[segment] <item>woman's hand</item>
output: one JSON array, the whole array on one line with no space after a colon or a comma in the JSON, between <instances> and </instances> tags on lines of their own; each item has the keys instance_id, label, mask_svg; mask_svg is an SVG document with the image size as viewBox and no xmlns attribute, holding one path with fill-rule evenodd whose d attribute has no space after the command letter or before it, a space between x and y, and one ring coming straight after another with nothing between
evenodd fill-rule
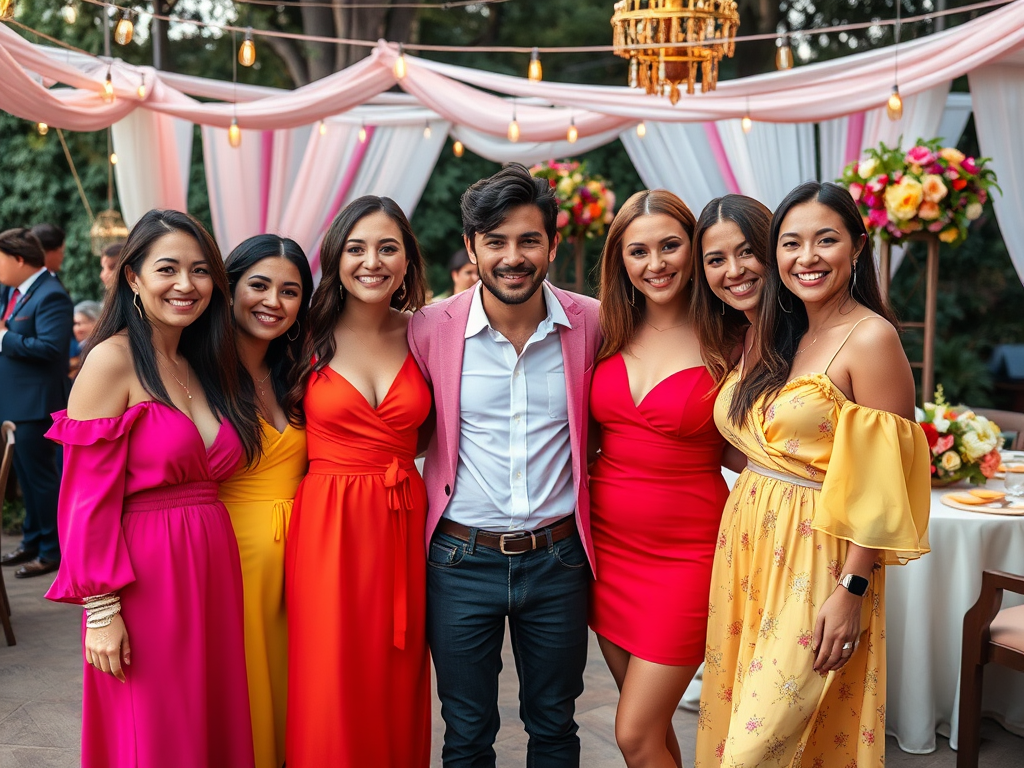
<instances>
[{"instance_id":1,"label":"woman's hand","mask_svg":"<svg viewBox=\"0 0 1024 768\"><path fill-rule=\"evenodd\" d=\"M84 645L86 662L101 671L111 674L123 683L126 681L123 665L130 665L130 647L126 627L119 613L112 617L111 623L105 627L86 630Z\"/></svg>"},{"instance_id":2,"label":"woman's hand","mask_svg":"<svg viewBox=\"0 0 1024 768\"><path fill-rule=\"evenodd\" d=\"M812 643L812 651L816 653L813 670L821 674L841 669L855 652L860 634L861 612L863 598L852 594L845 588L838 586L821 607L816 620ZM849 646L844 650L844 645Z\"/></svg>"}]
</instances>

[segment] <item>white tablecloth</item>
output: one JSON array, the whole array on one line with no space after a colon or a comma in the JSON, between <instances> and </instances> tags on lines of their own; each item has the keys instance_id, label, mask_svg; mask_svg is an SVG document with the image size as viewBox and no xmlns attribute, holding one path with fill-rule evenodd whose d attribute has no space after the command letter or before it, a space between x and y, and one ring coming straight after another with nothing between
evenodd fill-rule
<instances>
[{"instance_id":1,"label":"white tablecloth","mask_svg":"<svg viewBox=\"0 0 1024 768\"><path fill-rule=\"evenodd\" d=\"M904 566L888 567L886 577L886 623L888 670L886 731L896 737L903 751L922 754L936 750L936 731L950 737L950 746L955 749L957 742L961 648L964 614L976 601L980 593L982 571L988 569L1024 574L1024 518L963 511L944 506L939 499L946 491L933 491L929 534L931 553ZM1010 730L1024 735L1024 674L990 665L985 674L983 711L1000 719ZM1024 603L1023 597L1005 592L1003 607ZM1003 487L1000 481L991 481L987 486L998 491Z\"/></svg>"}]
</instances>

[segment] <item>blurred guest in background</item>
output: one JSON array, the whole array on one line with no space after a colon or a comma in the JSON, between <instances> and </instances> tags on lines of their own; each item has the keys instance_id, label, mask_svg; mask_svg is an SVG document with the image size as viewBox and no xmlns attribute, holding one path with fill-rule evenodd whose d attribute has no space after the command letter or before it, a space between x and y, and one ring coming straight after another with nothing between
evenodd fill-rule
<instances>
[{"instance_id":1,"label":"blurred guest in background","mask_svg":"<svg viewBox=\"0 0 1024 768\"><path fill-rule=\"evenodd\" d=\"M101 270L100 268L99 278L107 291L116 283L116 276L117 266L121 251L124 245L122 241L107 246L102 252L100 258Z\"/></svg>"},{"instance_id":2,"label":"blurred guest in background","mask_svg":"<svg viewBox=\"0 0 1024 768\"><path fill-rule=\"evenodd\" d=\"M71 342L69 373L69 377L73 379L76 377L81 365L82 354L86 341L92 332L99 317L101 306L99 302L93 301L82 301L74 307L73 324L73 338Z\"/></svg>"},{"instance_id":3,"label":"blurred guest in background","mask_svg":"<svg viewBox=\"0 0 1024 768\"><path fill-rule=\"evenodd\" d=\"M468 251L464 248L455 252L449 260L448 267L453 286L451 290L435 296L431 301L439 301L445 299L469 289L479 281L479 275L477 265L470 261Z\"/></svg>"},{"instance_id":4,"label":"blurred guest in background","mask_svg":"<svg viewBox=\"0 0 1024 768\"><path fill-rule=\"evenodd\" d=\"M0 232L0 282L10 289L0 306L0 392L0 421L11 420L17 425L14 469L24 496L26 512L23 541L17 549L0 557L0 565L21 567L14 575L20 578L44 574L56 570L61 558L57 532L57 505L59 481L54 444L43 436L51 424L50 414L65 407L67 392L68 357L72 328L72 301L59 282L46 268L44 251L39 239L26 227Z\"/></svg>"},{"instance_id":5,"label":"blurred guest in background","mask_svg":"<svg viewBox=\"0 0 1024 768\"><path fill-rule=\"evenodd\" d=\"M65 231L58 226L48 223L41 223L32 227L31 232L39 239L45 254L45 267L56 277L60 271L65 255Z\"/></svg>"}]
</instances>

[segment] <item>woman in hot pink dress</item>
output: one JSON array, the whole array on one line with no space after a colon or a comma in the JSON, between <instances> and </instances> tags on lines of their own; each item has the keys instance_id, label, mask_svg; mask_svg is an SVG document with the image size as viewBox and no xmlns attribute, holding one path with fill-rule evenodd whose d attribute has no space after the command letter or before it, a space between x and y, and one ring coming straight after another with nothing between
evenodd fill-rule
<instances>
[{"instance_id":1,"label":"woman in hot pink dress","mask_svg":"<svg viewBox=\"0 0 1024 768\"><path fill-rule=\"evenodd\" d=\"M185 213L150 210L133 229L121 253L116 285L110 292L66 412L56 413L49 437L64 444L64 467L58 522L63 558L48 599L85 605L82 758L85 768L251 768L254 759L244 656L241 578L238 551L226 509L217 499L218 484L259 451L260 433L255 411L238 403L238 364L230 329L226 274L216 245L200 224Z\"/></svg>"},{"instance_id":2,"label":"woman in hot pink dress","mask_svg":"<svg viewBox=\"0 0 1024 768\"><path fill-rule=\"evenodd\" d=\"M600 456L591 468L591 521L596 561L589 619L620 692L615 729L617 742L628 766L682 766L681 754L671 723L675 709L704 655L709 587L718 527L728 491L720 470L724 443L713 422L715 385L706 368L692 323L690 305L694 217L681 200L665 190L639 192L626 202L611 225L602 258L601 323L604 341L591 388L591 415L600 428Z\"/></svg>"}]
</instances>

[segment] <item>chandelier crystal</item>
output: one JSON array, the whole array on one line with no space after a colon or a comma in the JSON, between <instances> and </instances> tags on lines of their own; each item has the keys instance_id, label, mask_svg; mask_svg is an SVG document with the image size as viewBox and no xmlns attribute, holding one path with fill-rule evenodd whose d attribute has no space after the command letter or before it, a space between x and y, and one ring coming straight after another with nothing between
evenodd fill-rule
<instances>
[{"instance_id":1,"label":"chandelier crystal","mask_svg":"<svg viewBox=\"0 0 1024 768\"><path fill-rule=\"evenodd\" d=\"M630 87L645 88L647 93L667 95L673 105L680 99L680 88L685 82L687 93L693 94L699 74L702 93L715 89L718 76L718 65L722 58L733 56L735 46L734 39L740 22L735 0L620 0L615 3L611 23L613 27L613 43L616 55L630 59Z\"/></svg>"}]
</instances>

